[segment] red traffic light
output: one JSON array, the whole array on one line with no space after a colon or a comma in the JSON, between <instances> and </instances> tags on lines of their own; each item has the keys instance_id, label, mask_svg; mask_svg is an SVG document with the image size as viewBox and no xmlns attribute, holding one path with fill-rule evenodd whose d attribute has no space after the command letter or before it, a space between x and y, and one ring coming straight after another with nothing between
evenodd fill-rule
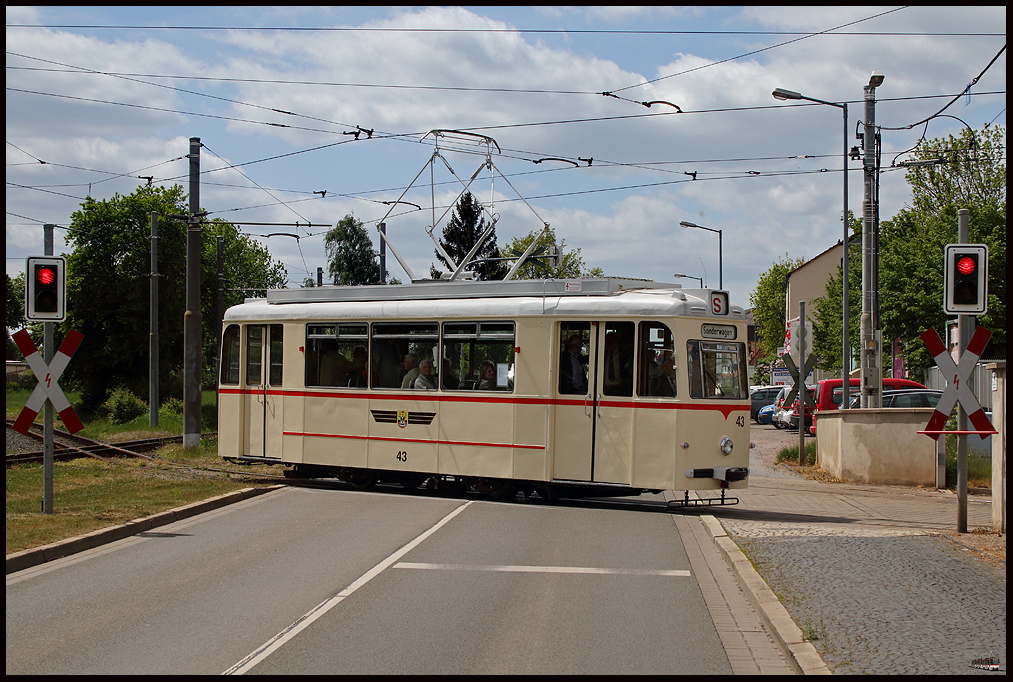
<instances>
[{"instance_id":1,"label":"red traffic light","mask_svg":"<svg viewBox=\"0 0 1013 682\"><path fill-rule=\"evenodd\" d=\"M36 276L39 282L45 285L52 284L55 280L55 273L51 269L47 268L42 268L37 271Z\"/></svg>"},{"instance_id":2,"label":"red traffic light","mask_svg":"<svg viewBox=\"0 0 1013 682\"><path fill-rule=\"evenodd\" d=\"M977 263L976 259L969 256L964 256L959 258L956 265L959 274L964 275L970 275L974 273L977 268Z\"/></svg>"}]
</instances>

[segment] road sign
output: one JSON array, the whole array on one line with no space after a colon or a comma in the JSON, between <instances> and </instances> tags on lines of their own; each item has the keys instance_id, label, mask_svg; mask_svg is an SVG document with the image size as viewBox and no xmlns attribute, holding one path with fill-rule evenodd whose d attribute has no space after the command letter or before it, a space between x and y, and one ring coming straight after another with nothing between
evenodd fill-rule
<instances>
[{"instance_id":1,"label":"road sign","mask_svg":"<svg viewBox=\"0 0 1013 682\"><path fill-rule=\"evenodd\" d=\"M803 379L800 379L799 371L790 355L784 355L785 363L793 381L792 387L786 395L783 404L790 405L800 392L803 396L801 402L806 406L813 409L817 406L808 390L800 390L800 386L804 387L804 377L808 376L811 372L815 364L816 358L815 354L810 354L806 361L801 375Z\"/></svg>"},{"instance_id":2,"label":"road sign","mask_svg":"<svg viewBox=\"0 0 1013 682\"><path fill-rule=\"evenodd\" d=\"M16 431L26 434L48 398L70 433L75 433L84 427L59 385L58 381L84 337L77 331L71 330L54 356L52 361L48 367L26 330L22 329L12 337L39 382L13 426Z\"/></svg>"},{"instance_id":3,"label":"road sign","mask_svg":"<svg viewBox=\"0 0 1013 682\"><path fill-rule=\"evenodd\" d=\"M971 423L980 435L997 433L967 383L972 372L992 333L983 327L977 327L966 349L960 358L959 364L955 364L935 329L930 327L921 337L932 355L943 376L947 378L947 386L940 398L924 432L935 440L941 435L954 406L958 401L966 412Z\"/></svg>"}]
</instances>

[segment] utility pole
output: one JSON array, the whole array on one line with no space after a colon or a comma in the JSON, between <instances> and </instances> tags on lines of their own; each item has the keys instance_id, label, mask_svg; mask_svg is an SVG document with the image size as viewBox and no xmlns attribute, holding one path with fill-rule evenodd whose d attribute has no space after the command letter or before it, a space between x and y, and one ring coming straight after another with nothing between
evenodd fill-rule
<instances>
[{"instance_id":1,"label":"utility pole","mask_svg":"<svg viewBox=\"0 0 1013 682\"><path fill-rule=\"evenodd\" d=\"M380 284L387 284L386 275L386 243L385 239L386 231L386 225L384 221L379 224L379 230L381 234L379 249Z\"/></svg>"},{"instance_id":2,"label":"utility pole","mask_svg":"<svg viewBox=\"0 0 1013 682\"><path fill-rule=\"evenodd\" d=\"M189 166L189 213L187 221L186 310L184 317L184 415L183 447L194 447L198 445L201 433L201 349L200 273L202 245L201 240L199 188L200 184L200 138L192 137L190 141Z\"/></svg>"},{"instance_id":3,"label":"utility pole","mask_svg":"<svg viewBox=\"0 0 1013 682\"><path fill-rule=\"evenodd\" d=\"M52 401L47 399L44 404L44 458L43 513L51 515L54 511L54 410ZM54 353L54 322L43 322L43 347L43 357L47 367L52 365ZM49 256L54 255L54 224L44 224L44 255ZM26 280L32 277L33 273L26 272Z\"/></svg>"},{"instance_id":4,"label":"utility pole","mask_svg":"<svg viewBox=\"0 0 1013 682\"><path fill-rule=\"evenodd\" d=\"M149 425L153 427L158 426L159 392L159 370L158 295L158 213L153 211L150 215L151 249L150 264L150 276L149 333Z\"/></svg>"},{"instance_id":5,"label":"utility pole","mask_svg":"<svg viewBox=\"0 0 1013 682\"><path fill-rule=\"evenodd\" d=\"M968 455L967 435L963 433L958 433L957 441L957 533L967 533ZM958 339L959 353L958 358L962 358L966 350L970 339L974 331L976 320L975 316L960 313L957 317L958 323ZM958 209L958 244L969 244L969 209ZM966 432L968 428L968 414L963 405L958 400L957 425L958 432ZM969 374L969 388L974 391L973 383L974 371Z\"/></svg>"},{"instance_id":6,"label":"utility pole","mask_svg":"<svg viewBox=\"0 0 1013 682\"><path fill-rule=\"evenodd\" d=\"M876 246L876 184L878 169L876 161L875 90L884 80L882 73L874 70L868 85L864 89L865 106L863 127L864 183L862 254L862 311L860 320L861 354L861 408L879 408L881 404L882 371L878 346L881 342L881 336L876 324L876 312L878 308L878 295L875 272L878 261Z\"/></svg>"}]
</instances>

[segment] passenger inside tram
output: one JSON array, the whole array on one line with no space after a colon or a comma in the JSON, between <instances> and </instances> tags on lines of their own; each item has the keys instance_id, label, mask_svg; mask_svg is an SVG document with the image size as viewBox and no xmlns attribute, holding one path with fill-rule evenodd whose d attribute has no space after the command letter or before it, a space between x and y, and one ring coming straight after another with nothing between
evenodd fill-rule
<instances>
[{"instance_id":1,"label":"passenger inside tram","mask_svg":"<svg viewBox=\"0 0 1013 682\"><path fill-rule=\"evenodd\" d=\"M437 390L437 378L433 371L433 363L429 360L422 360L419 365L419 373L412 387L418 390Z\"/></svg>"}]
</instances>

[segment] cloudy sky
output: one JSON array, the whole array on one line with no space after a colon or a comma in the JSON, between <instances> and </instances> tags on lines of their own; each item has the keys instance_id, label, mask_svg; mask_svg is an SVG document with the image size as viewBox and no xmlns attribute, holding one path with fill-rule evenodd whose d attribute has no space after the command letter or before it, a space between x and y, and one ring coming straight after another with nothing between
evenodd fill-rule
<instances>
[{"instance_id":1,"label":"cloudy sky","mask_svg":"<svg viewBox=\"0 0 1013 682\"><path fill-rule=\"evenodd\" d=\"M86 194L98 199L131 193L144 182L187 185L188 138L201 137L201 205L214 216L236 221L288 223L288 227L242 226L247 233L296 232L301 238L262 237L273 256L285 264L293 287L324 263L322 228L351 212L371 229L385 216L389 236L417 277L427 276L435 248L426 231L457 196L464 181L482 167L488 147L496 173L481 169L472 186L475 195L499 216L499 244L550 224L560 238L609 275L672 281L676 272L719 283L717 234L678 226L683 219L723 231L723 280L734 301L746 307L758 276L781 256L812 258L841 239L843 122L840 108L771 98L777 86L832 102L850 102L850 147L862 112L863 87L875 69L886 77L877 94L876 123L899 129L938 112L984 70L1005 45L1006 7L856 7L391 8L7 7L6 268L11 275L24 269L24 256L42 253L43 222L66 226ZM1006 123L1006 52L1002 53L969 92L944 111L976 128ZM886 219L911 200L901 170L882 173L881 216ZM914 145L926 126L883 132L883 166ZM851 164L849 207L860 215L863 190L861 167ZM491 137L495 146L472 136L443 136L430 178L434 129L453 129ZM941 116L928 123L928 138L960 133L962 122ZM390 274L407 281L406 273L389 257ZM56 251L69 251L58 228Z\"/></svg>"}]
</instances>

